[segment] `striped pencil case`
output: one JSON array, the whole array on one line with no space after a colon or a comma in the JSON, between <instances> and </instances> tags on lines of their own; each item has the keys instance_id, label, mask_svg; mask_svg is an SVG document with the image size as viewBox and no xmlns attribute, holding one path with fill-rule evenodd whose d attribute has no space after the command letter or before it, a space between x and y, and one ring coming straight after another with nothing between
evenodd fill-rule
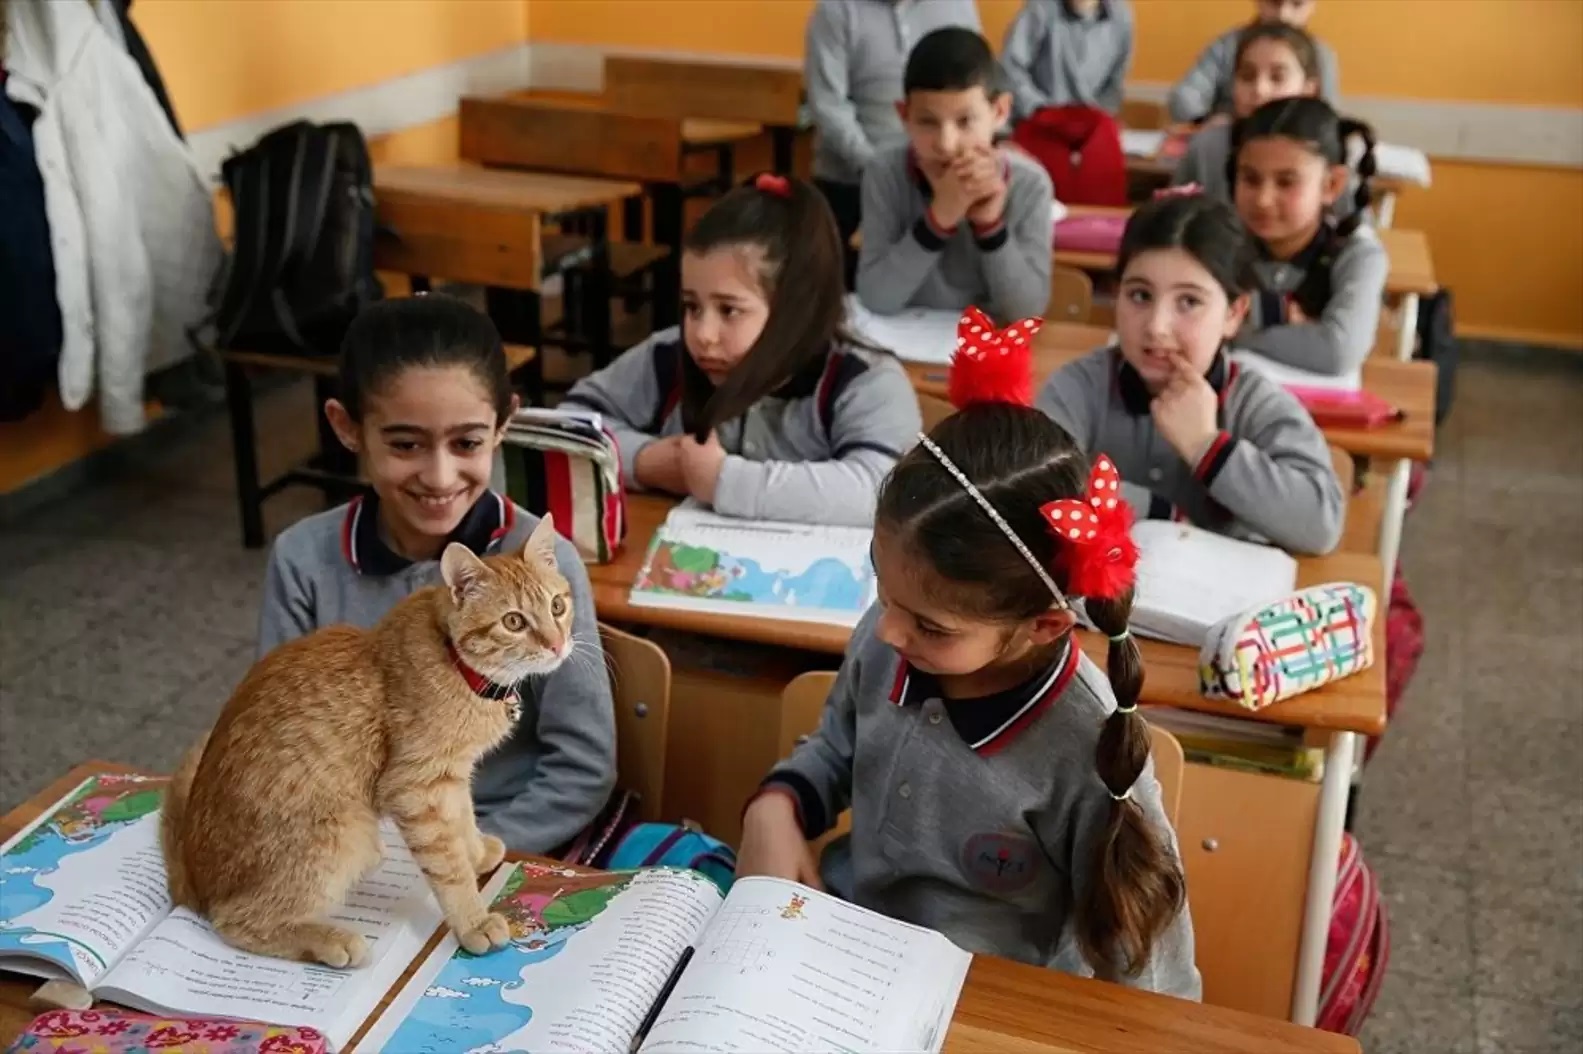
<instances>
[{"instance_id":1,"label":"striped pencil case","mask_svg":"<svg viewBox=\"0 0 1583 1054\"><path fill-rule=\"evenodd\" d=\"M1232 701L1252 711L1369 668L1375 659L1371 632L1377 611L1376 595L1370 588L1353 583L1339 582L1307 588L1272 604L1222 621L1211 630L1199 655L1200 688L1205 697Z\"/></svg>"},{"instance_id":2,"label":"striped pencil case","mask_svg":"<svg viewBox=\"0 0 1583 1054\"><path fill-rule=\"evenodd\" d=\"M552 514L557 531L575 544L585 563L608 563L619 553L627 529L625 495L617 446L597 414L534 408L519 411L508 426L502 449L509 497L537 515Z\"/></svg>"}]
</instances>

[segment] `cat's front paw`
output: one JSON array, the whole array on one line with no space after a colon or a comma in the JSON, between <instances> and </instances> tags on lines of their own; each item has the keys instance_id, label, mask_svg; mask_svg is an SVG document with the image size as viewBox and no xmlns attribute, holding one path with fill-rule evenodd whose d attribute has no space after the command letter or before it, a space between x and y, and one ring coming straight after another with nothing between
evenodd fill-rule
<instances>
[{"instance_id":1,"label":"cat's front paw","mask_svg":"<svg viewBox=\"0 0 1583 1054\"><path fill-rule=\"evenodd\" d=\"M361 967L367 963L369 952L368 946L364 938L356 932L338 926L323 926L308 943L308 950L313 959L325 965L337 968L352 969Z\"/></svg>"},{"instance_id":2,"label":"cat's front paw","mask_svg":"<svg viewBox=\"0 0 1583 1054\"><path fill-rule=\"evenodd\" d=\"M510 929L506 919L500 914L492 912L484 916L481 921L470 929L457 932L457 938L464 949L473 955L481 955L504 946L510 939Z\"/></svg>"},{"instance_id":3,"label":"cat's front paw","mask_svg":"<svg viewBox=\"0 0 1583 1054\"><path fill-rule=\"evenodd\" d=\"M494 835L481 834L474 860L475 873L484 874L493 870L503 861L506 849L502 840Z\"/></svg>"}]
</instances>

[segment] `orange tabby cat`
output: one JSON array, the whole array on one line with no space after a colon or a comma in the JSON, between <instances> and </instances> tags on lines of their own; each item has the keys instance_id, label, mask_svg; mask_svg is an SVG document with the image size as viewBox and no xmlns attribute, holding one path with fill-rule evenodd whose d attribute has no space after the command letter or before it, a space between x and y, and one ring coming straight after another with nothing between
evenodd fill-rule
<instances>
[{"instance_id":1,"label":"orange tabby cat","mask_svg":"<svg viewBox=\"0 0 1583 1054\"><path fill-rule=\"evenodd\" d=\"M479 558L459 543L450 545L440 558L444 585L420 590L399 603L370 631L335 625L286 643L260 660L237 688L208 737L188 753L167 794L161 829L172 900L205 915L225 941L247 951L339 967L362 965L368 952L361 936L325 918L381 856L379 818L394 819L463 947L477 954L505 944L509 935L505 918L488 911L475 879L502 862L504 845L476 827L470 788L474 763L511 733L519 707L513 686L527 676L552 672L571 651L570 587L555 567L553 520L545 515L518 554Z\"/></svg>"}]
</instances>

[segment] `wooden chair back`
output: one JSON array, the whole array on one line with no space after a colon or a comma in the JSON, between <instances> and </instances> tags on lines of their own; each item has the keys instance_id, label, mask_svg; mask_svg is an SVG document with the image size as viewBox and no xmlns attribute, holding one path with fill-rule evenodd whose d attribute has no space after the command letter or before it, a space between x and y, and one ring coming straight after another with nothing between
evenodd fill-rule
<instances>
[{"instance_id":1,"label":"wooden chair back","mask_svg":"<svg viewBox=\"0 0 1583 1054\"><path fill-rule=\"evenodd\" d=\"M827 699L837 676L834 671L812 671L800 675L789 682L783 691L781 701L779 752L782 758L788 756L819 726ZM816 859L827 844L850 830L850 810L842 814L831 828L810 844Z\"/></svg>"},{"instance_id":2,"label":"wooden chair back","mask_svg":"<svg viewBox=\"0 0 1583 1054\"><path fill-rule=\"evenodd\" d=\"M459 115L459 147L462 158L482 164L612 179L626 179L649 182L678 182L682 180L682 120L678 118L634 115L610 109L581 106L561 106L553 102L516 96L467 97L461 99Z\"/></svg>"},{"instance_id":3,"label":"wooden chair back","mask_svg":"<svg viewBox=\"0 0 1583 1054\"><path fill-rule=\"evenodd\" d=\"M1151 758L1161 790L1163 808L1173 827L1177 824L1182 789L1185 761L1183 749L1173 733L1151 723Z\"/></svg>"},{"instance_id":4,"label":"wooden chair back","mask_svg":"<svg viewBox=\"0 0 1583 1054\"><path fill-rule=\"evenodd\" d=\"M785 125L797 125L803 86L800 68L763 62L697 61L619 56L607 56L604 63L604 92L611 108L628 113Z\"/></svg>"},{"instance_id":5,"label":"wooden chair back","mask_svg":"<svg viewBox=\"0 0 1583 1054\"><path fill-rule=\"evenodd\" d=\"M924 432L931 431L935 426L955 412L955 408L945 398L932 394L919 393L918 398Z\"/></svg>"},{"instance_id":6,"label":"wooden chair back","mask_svg":"<svg viewBox=\"0 0 1583 1054\"><path fill-rule=\"evenodd\" d=\"M621 787L639 794L639 818L648 821L659 820L663 814L664 775L671 686L671 669L668 657L658 645L601 623L599 629L605 656L610 668L616 720L618 752L618 782Z\"/></svg>"},{"instance_id":7,"label":"wooden chair back","mask_svg":"<svg viewBox=\"0 0 1583 1054\"><path fill-rule=\"evenodd\" d=\"M479 285L537 291L540 284L540 212L513 204L524 174L496 172L461 166L439 167L381 166L373 174L379 231L374 242L374 265L377 270L426 276Z\"/></svg>"},{"instance_id":8,"label":"wooden chair back","mask_svg":"<svg viewBox=\"0 0 1583 1054\"><path fill-rule=\"evenodd\" d=\"M1085 272L1076 268L1060 264L1054 264L1051 271L1050 300L1045 316L1048 320L1072 323L1089 323L1093 303L1093 283L1091 277Z\"/></svg>"}]
</instances>

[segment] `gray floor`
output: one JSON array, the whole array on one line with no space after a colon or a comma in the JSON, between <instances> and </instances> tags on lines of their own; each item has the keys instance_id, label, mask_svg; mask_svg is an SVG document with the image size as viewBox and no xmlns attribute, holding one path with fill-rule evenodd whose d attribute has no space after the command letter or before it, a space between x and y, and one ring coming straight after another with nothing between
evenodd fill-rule
<instances>
[{"instance_id":1,"label":"gray floor","mask_svg":"<svg viewBox=\"0 0 1583 1054\"><path fill-rule=\"evenodd\" d=\"M1509 358L1465 363L1457 409L1440 438L1440 457L1406 532L1403 560L1427 622L1427 652L1389 736L1368 770L1357 830L1382 882L1391 915L1393 947L1387 981L1363 1038L1369 1052L1575 1051L1583 1048L1583 631L1583 362ZM228 437L216 415L119 476L0 528L0 809L9 808L80 759L97 757L165 769L209 722L248 663L263 555L240 549L231 492ZM269 468L303 452L297 442L311 409L306 391L288 388L266 398L260 426ZM316 508L312 494L285 494L268 506L271 531Z\"/></svg>"}]
</instances>

